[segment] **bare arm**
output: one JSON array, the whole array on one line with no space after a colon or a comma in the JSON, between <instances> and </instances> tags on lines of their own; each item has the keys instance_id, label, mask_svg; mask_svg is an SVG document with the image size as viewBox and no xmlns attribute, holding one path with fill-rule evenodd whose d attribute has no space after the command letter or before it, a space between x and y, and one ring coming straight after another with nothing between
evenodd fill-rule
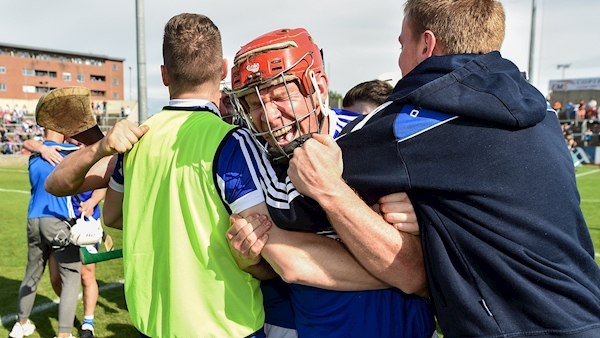
<instances>
[{"instance_id":1,"label":"bare arm","mask_svg":"<svg viewBox=\"0 0 600 338\"><path fill-rule=\"evenodd\" d=\"M104 223L106 226L122 230L123 226L122 211L123 197L123 193L116 191L109 187L106 191L106 194L102 212L103 214Z\"/></svg>"},{"instance_id":2,"label":"bare arm","mask_svg":"<svg viewBox=\"0 0 600 338\"><path fill-rule=\"evenodd\" d=\"M122 153L130 150L142 135L149 130L147 126L137 126L127 120L121 120L111 129L103 139L91 145L66 156L53 172L49 176L46 181L45 186L46 191L56 196L65 196L106 187L113 172L116 161L116 156L110 156L116 153Z\"/></svg>"},{"instance_id":3,"label":"bare arm","mask_svg":"<svg viewBox=\"0 0 600 338\"><path fill-rule=\"evenodd\" d=\"M106 192L106 188L100 188L102 189L98 189L94 190L90 198L86 201L82 201L80 204L79 210L82 215L84 215L89 216L93 214L94 210L95 207L104 199Z\"/></svg>"},{"instance_id":4,"label":"bare arm","mask_svg":"<svg viewBox=\"0 0 600 338\"><path fill-rule=\"evenodd\" d=\"M42 142L31 139L23 142L23 147L31 152L40 153L43 159L44 159L48 162L53 166L55 166L61 162L63 158L58 147L48 146L44 145Z\"/></svg>"},{"instance_id":5,"label":"bare arm","mask_svg":"<svg viewBox=\"0 0 600 338\"><path fill-rule=\"evenodd\" d=\"M267 231L272 227L268 217L264 215L252 215L245 219L235 214L230 217L231 225L227 232L228 243L231 251L239 267L243 270L250 273L258 279L263 280L270 279L277 275L267 262L262 259L261 252L268 239L268 235ZM416 215L412 206L406 194L401 192L382 197L377 204L371 208L380 215L388 222L398 229L418 235L419 231Z\"/></svg>"},{"instance_id":6,"label":"bare arm","mask_svg":"<svg viewBox=\"0 0 600 338\"><path fill-rule=\"evenodd\" d=\"M341 150L330 136L314 135L314 139L310 139L301 147L295 149L288 173L297 190L316 200L326 212L331 223L357 259L371 272L377 277L409 294L416 293L425 296L427 287L423 257L419 237L398 230L386 222L370 208L361 199L346 183L341 176L343 169Z\"/></svg>"},{"instance_id":7,"label":"bare arm","mask_svg":"<svg viewBox=\"0 0 600 338\"><path fill-rule=\"evenodd\" d=\"M286 282L313 286L326 289L344 291L381 289L390 287L389 285L376 278L363 268L350 253L342 243L326 237L310 233L285 231L275 226L270 226L268 233L268 240L262 251L263 256L273 268ZM243 217L247 217L253 214L269 215L265 202L239 213ZM272 225L272 220L268 216L268 220Z\"/></svg>"},{"instance_id":8,"label":"bare arm","mask_svg":"<svg viewBox=\"0 0 600 338\"><path fill-rule=\"evenodd\" d=\"M45 190L56 196L65 196L72 195L92 190L106 188L115 166L116 160L116 156L99 157L95 155L94 151L96 144L90 146L70 154L63 159L63 160L48 177L44 186Z\"/></svg>"}]
</instances>

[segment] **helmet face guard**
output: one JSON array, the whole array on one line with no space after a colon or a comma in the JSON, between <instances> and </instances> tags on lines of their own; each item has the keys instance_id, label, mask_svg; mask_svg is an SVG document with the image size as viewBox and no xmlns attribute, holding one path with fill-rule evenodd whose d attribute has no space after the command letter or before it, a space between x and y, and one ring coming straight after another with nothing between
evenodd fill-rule
<instances>
[{"instance_id":1,"label":"helmet face guard","mask_svg":"<svg viewBox=\"0 0 600 338\"><path fill-rule=\"evenodd\" d=\"M322 120L327 111L316 81L316 74L323 72L323 64L320 51L304 29L282 29L265 34L242 47L235 57L232 69L232 102L235 112L240 115L265 152L269 154L273 160L287 162L293 153L293 149L301 144L308 138L312 132L320 132L322 127ZM260 94L260 90L281 84L285 87L293 116L292 121L274 129L269 121L265 104ZM302 133L300 122L314 115L315 126L310 128L309 132L283 146L279 145L274 134L294 126L298 132ZM256 94L260 103L261 114L266 122L266 130L260 131L261 121L255 121L256 116L250 109L244 97L252 93ZM289 85L292 81L296 83L304 97L309 98L304 100L306 114L299 115L297 112L300 107L291 101ZM268 149L260 138L273 140L276 145ZM255 114L258 108L253 108Z\"/></svg>"}]
</instances>

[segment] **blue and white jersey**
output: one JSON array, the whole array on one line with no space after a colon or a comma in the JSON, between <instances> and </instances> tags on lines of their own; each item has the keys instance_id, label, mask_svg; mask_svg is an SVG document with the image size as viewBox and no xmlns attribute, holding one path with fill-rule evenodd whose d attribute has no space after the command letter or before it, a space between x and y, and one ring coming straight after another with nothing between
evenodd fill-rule
<instances>
[{"instance_id":1,"label":"blue and white jersey","mask_svg":"<svg viewBox=\"0 0 600 338\"><path fill-rule=\"evenodd\" d=\"M57 197L45 191L44 186L46 179L55 168L51 164L42 158L40 154L37 153L30 156L29 165L29 176L31 187L31 196L28 211L28 219L50 217L63 219L74 218L74 212L70 197ZM50 141L45 141L43 145L54 147L60 147L60 152L63 157L72 152L79 149L78 147L70 144L61 144Z\"/></svg>"},{"instance_id":2,"label":"blue and white jersey","mask_svg":"<svg viewBox=\"0 0 600 338\"><path fill-rule=\"evenodd\" d=\"M114 190L123 194L124 190L124 183L123 166L123 162L124 158L123 154L117 154L117 159L114 170L109 182L109 187Z\"/></svg>"}]
</instances>

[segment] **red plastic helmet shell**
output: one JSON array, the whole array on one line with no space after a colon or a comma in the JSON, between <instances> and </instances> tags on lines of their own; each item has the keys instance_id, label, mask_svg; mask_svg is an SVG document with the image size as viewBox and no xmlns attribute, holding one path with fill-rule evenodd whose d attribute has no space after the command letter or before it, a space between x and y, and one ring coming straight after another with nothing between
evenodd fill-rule
<instances>
[{"instance_id":1,"label":"red plastic helmet shell","mask_svg":"<svg viewBox=\"0 0 600 338\"><path fill-rule=\"evenodd\" d=\"M314 92L309 76L309 71L313 71L316 75L323 71L323 63L320 50L307 31L303 28L289 29L285 28L273 31L258 37L242 47L236 54L231 72L232 82L232 89L240 97L248 93L243 90L260 84L266 87L266 83L285 72L286 81L292 79L299 80L304 96Z\"/></svg>"}]
</instances>

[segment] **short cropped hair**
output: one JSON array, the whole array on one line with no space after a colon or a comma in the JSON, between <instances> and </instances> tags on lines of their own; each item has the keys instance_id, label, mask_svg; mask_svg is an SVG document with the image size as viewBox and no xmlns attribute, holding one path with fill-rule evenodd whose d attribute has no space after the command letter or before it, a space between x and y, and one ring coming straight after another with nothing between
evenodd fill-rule
<instances>
[{"instance_id":1,"label":"short cropped hair","mask_svg":"<svg viewBox=\"0 0 600 338\"><path fill-rule=\"evenodd\" d=\"M484 54L501 48L505 33L505 14L502 4L495 0L407 0L404 11L405 17L410 19L410 23L416 38L429 29L434 35L444 54L462 54L467 53Z\"/></svg>"},{"instance_id":2,"label":"short cropped hair","mask_svg":"<svg viewBox=\"0 0 600 338\"><path fill-rule=\"evenodd\" d=\"M375 108L385 102L385 101L391 93L393 88L388 82L380 80L371 80L359 84L350 89L343 98L343 108L355 107L360 103L369 105ZM367 112L363 112L359 111L359 113L369 113Z\"/></svg>"},{"instance_id":3,"label":"short cropped hair","mask_svg":"<svg viewBox=\"0 0 600 338\"><path fill-rule=\"evenodd\" d=\"M221 37L218 27L206 16L199 14L184 13L175 16L168 21L164 28L163 47L163 60L169 76L171 96L191 91L206 83L220 83L223 69L223 57Z\"/></svg>"}]
</instances>

